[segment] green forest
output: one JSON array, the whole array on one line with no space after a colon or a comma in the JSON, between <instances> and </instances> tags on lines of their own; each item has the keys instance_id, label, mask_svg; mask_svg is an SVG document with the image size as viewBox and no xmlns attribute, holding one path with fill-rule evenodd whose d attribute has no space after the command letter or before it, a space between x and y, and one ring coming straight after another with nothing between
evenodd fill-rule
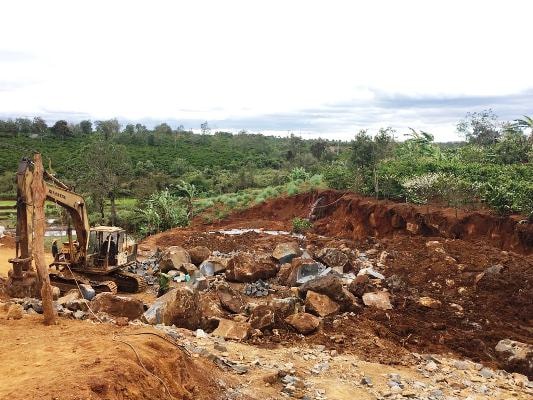
<instances>
[{"instance_id":1,"label":"green forest","mask_svg":"<svg viewBox=\"0 0 533 400\"><path fill-rule=\"evenodd\" d=\"M533 120L527 116L514 121L502 121L490 110L467 114L456 126L465 141L452 143L435 143L432 133L409 128L406 132L398 132L387 126L373 136L366 130L359 131L350 142L322 139L304 140L298 136L278 137L248 133L211 132L207 121L201 125L201 133L195 133L163 123L150 129L141 124L122 126L117 120L71 123L61 120L49 127L41 118L0 121L0 199L11 200L15 197L14 175L21 157L29 157L36 151L41 152L48 171L86 197L92 223L108 223L119 224L144 235L187 223L195 215L202 212L205 218L221 218L229 211L250 206L280 195L290 195L315 188L330 188L353 191L376 198L425 204L438 204L458 208L489 209L501 214L517 213L533 219Z\"/></svg>"}]
</instances>

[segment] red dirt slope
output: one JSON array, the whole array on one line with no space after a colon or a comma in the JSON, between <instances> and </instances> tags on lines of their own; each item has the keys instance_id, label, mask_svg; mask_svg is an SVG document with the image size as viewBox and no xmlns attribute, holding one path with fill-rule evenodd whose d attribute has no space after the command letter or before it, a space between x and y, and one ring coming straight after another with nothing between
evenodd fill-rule
<instances>
[{"instance_id":1,"label":"red dirt slope","mask_svg":"<svg viewBox=\"0 0 533 400\"><path fill-rule=\"evenodd\" d=\"M324 198L320 206L328 206L318 209L318 218L314 225L314 232L327 236L333 236L356 240L362 240L369 236L381 238L402 235L417 235L458 239L469 241L480 241L502 249L509 250L524 254L531 254L533 250L533 224L520 224L520 216L508 216L504 217L485 212L471 212L459 210L456 218L455 209L431 206L427 214L427 207L366 198L353 193L325 190L325 191L305 193L290 197L277 198L232 215L213 225L220 228L243 227L278 229L290 229L292 217L307 217L312 205L319 197ZM198 221L195 226L201 225Z\"/></svg>"}]
</instances>

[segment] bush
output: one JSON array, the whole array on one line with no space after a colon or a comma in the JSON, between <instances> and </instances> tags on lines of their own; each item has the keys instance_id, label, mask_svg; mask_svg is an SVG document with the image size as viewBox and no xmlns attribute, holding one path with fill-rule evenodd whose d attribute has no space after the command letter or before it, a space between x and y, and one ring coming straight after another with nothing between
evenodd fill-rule
<instances>
[{"instance_id":1,"label":"bush","mask_svg":"<svg viewBox=\"0 0 533 400\"><path fill-rule=\"evenodd\" d=\"M298 233L304 233L312 228L312 222L307 219L303 218L296 217L292 219L293 232Z\"/></svg>"},{"instance_id":2,"label":"bush","mask_svg":"<svg viewBox=\"0 0 533 400\"><path fill-rule=\"evenodd\" d=\"M289 181L296 181L300 180L301 181L305 181L309 180L310 176L310 174L302 167L297 167L292 169L289 175Z\"/></svg>"},{"instance_id":3,"label":"bush","mask_svg":"<svg viewBox=\"0 0 533 400\"><path fill-rule=\"evenodd\" d=\"M171 195L167 188L165 190L152 194L137 211L139 214L139 230L144 235L148 235L169 229L178 226L186 226L189 221L188 207L182 198L178 198Z\"/></svg>"},{"instance_id":4,"label":"bush","mask_svg":"<svg viewBox=\"0 0 533 400\"><path fill-rule=\"evenodd\" d=\"M438 196L438 181L441 175L434 173L430 173L419 176L416 176L405 180L402 185L404 189L407 201L419 204L427 204Z\"/></svg>"},{"instance_id":5,"label":"bush","mask_svg":"<svg viewBox=\"0 0 533 400\"><path fill-rule=\"evenodd\" d=\"M289 183L287 186L287 193L290 197L299 193L299 189L298 185L293 182L289 182Z\"/></svg>"},{"instance_id":6,"label":"bush","mask_svg":"<svg viewBox=\"0 0 533 400\"><path fill-rule=\"evenodd\" d=\"M325 167L322 171L322 176L324 180L329 187L333 189L342 190L353 188L354 182L354 174L344 165L340 163L334 163Z\"/></svg>"}]
</instances>

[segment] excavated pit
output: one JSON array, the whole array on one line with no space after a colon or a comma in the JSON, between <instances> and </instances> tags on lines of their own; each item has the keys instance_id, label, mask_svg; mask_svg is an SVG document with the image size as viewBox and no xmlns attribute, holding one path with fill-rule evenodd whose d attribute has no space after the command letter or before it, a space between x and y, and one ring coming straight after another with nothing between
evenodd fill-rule
<instances>
[{"instance_id":1,"label":"excavated pit","mask_svg":"<svg viewBox=\"0 0 533 400\"><path fill-rule=\"evenodd\" d=\"M353 316L345 316L340 324L330 317L324 319L323 329L304 340L334 348L340 352L353 353L367 360L393 364L407 362L409 356L406 350L421 353L450 353L498 367L494 346L505 337L532 345L533 305L533 260L532 253L533 225L518 222L522 219L517 216L503 217L484 212L459 211L456 218L456 210L431 206L428 215L424 207L373 200L346 193L328 190L272 200L232 215L213 224L205 224L199 218L188 228L171 230L148 238L144 244L153 248L179 245L184 247L203 246L225 253L243 251L271 252L277 244L296 239L287 235L270 235L257 231L245 231L239 235L207 232L236 229L257 229L290 231L293 217L306 217L313 203L320 197L324 199L321 204L330 205L321 209L311 231L303 238L297 239L301 247L313 250L344 245L362 251L388 252L384 275L398 280L398 287L391 291L393 309L385 311L366 307ZM268 348L302 342L303 338L288 331L277 337L267 336L251 339L251 343ZM436 309L421 307L416 300L425 295L441 302L442 307ZM498 273L479 276L490 267L502 265ZM430 242L438 242L443 252L436 252Z\"/></svg>"}]
</instances>

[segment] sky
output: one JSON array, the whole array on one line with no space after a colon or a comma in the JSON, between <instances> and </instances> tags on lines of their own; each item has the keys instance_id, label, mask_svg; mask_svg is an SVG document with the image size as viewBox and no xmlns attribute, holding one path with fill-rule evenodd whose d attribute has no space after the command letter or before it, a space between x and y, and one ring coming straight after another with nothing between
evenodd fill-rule
<instances>
[{"instance_id":1,"label":"sky","mask_svg":"<svg viewBox=\"0 0 533 400\"><path fill-rule=\"evenodd\" d=\"M0 26L0 118L41 116L51 123L61 118L74 122L84 119L99 120L117 117L121 122L140 122L150 126L164 121L199 131L201 122L208 121L212 130L247 131L281 135L292 132L305 138L351 139L363 127L375 133L379 127L392 126L401 135L409 127L431 131L438 141L458 140L455 124L469 112L491 108L503 121L533 114L532 1L448 0L299 1L295 0L241 1L108 1L26 1L2 1L0 8L3 17Z\"/></svg>"}]
</instances>

